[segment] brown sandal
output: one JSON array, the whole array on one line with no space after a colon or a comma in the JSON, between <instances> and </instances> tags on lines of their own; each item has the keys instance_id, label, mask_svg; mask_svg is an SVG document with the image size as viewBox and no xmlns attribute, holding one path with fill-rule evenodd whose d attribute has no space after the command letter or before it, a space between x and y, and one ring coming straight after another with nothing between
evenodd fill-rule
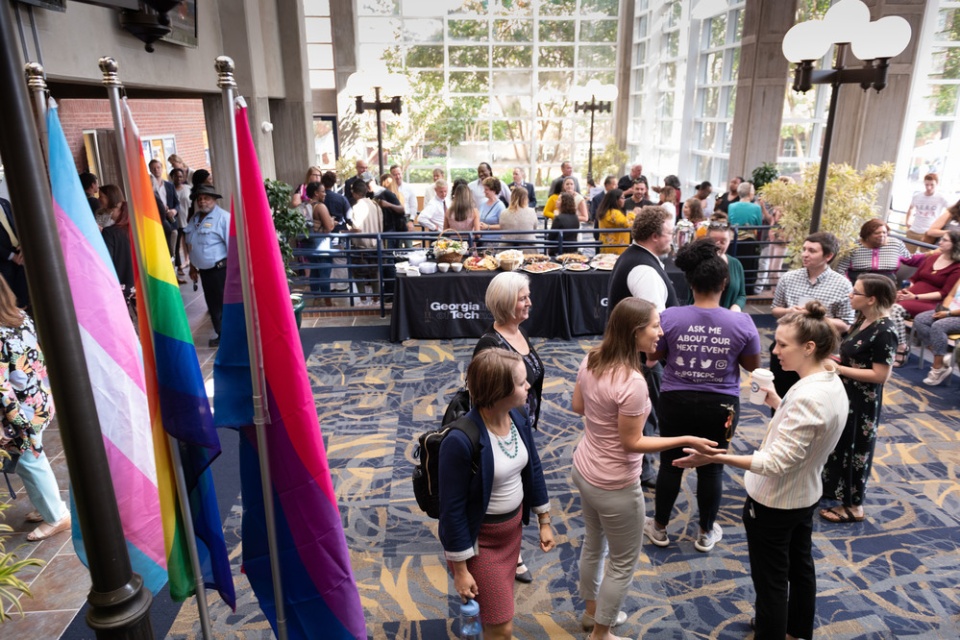
<instances>
[{"instance_id":1,"label":"brown sandal","mask_svg":"<svg viewBox=\"0 0 960 640\"><path fill-rule=\"evenodd\" d=\"M819 512L820 517L825 520L832 523L841 524L856 523L861 522L865 519L865 515L857 516L847 507L842 505L838 508L844 509L842 513L837 511L837 507L825 509L821 509Z\"/></svg>"},{"instance_id":2,"label":"brown sandal","mask_svg":"<svg viewBox=\"0 0 960 640\"><path fill-rule=\"evenodd\" d=\"M71 529L71 517L69 513L56 523L50 524L45 522L31 532L26 537L27 540L32 542L45 540L59 533ZM46 526L46 530L41 530L45 528Z\"/></svg>"}]
</instances>

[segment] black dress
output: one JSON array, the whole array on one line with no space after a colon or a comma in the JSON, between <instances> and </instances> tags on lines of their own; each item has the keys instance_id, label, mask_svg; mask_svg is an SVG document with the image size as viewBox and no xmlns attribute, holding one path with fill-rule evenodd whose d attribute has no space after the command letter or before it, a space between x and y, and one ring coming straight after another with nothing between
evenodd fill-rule
<instances>
[{"instance_id":1,"label":"black dress","mask_svg":"<svg viewBox=\"0 0 960 640\"><path fill-rule=\"evenodd\" d=\"M558 213L555 217L551 226L551 230L577 230L575 231L563 231L563 252L567 253L576 251L580 225L580 221L576 214L570 213ZM550 242L554 243L554 248L551 253L555 255L559 250L560 232L551 232L549 235Z\"/></svg>"},{"instance_id":2,"label":"black dress","mask_svg":"<svg viewBox=\"0 0 960 640\"><path fill-rule=\"evenodd\" d=\"M849 415L843 433L834 451L827 460L822 474L824 499L839 501L845 506L858 506L863 504L866 483L870 473L881 412L883 384L860 382L844 377L842 379L849 401ZM859 318L840 346L841 365L859 369L871 369L874 363L893 366L898 340L893 321L884 317L861 330L863 319Z\"/></svg>"}]
</instances>

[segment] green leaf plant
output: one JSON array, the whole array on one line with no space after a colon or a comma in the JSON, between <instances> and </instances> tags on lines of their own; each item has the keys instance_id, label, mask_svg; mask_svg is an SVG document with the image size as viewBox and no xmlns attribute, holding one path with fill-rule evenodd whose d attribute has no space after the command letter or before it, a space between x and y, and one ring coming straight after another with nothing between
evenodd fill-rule
<instances>
[{"instance_id":1,"label":"green leaf plant","mask_svg":"<svg viewBox=\"0 0 960 640\"><path fill-rule=\"evenodd\" d=\"M23 612L18 593L31 597L33 597L26 583L17 574L27 567L32 566L43 566L45 561L35 558L19 559L15 552L7 552L5 548L4 536L0 535L0 623L4 622L12 617L6 612L11 604L22 617ZM8 525L0 523L0 534L10 533L13 529ZM10 507L10 503L0 503L0 515ZM0 460L9 456L6 451L0 450Z\"/></svg>"},{"instance_id":2,"label":"green leaf plant","mask_svg":"<svg viewBox=\"0 0 960 640\"><path fill-rule=\"evenodd\" d=\"M876 202L879 186L892 179L894 171L893 163L884 163L880 165L869 165L860 172L847 164L830 164L828 171L820 229L834 234L840 242L839 258L853 249L859 236L859 230L863 223L879 214ZM804 239L809 233L813 204L818 177L819 164L810 164L803 169L800 180L792 183L775 180L764 186L759 195L768 204L783 211L780 224L788 245L788 262L792 268L799 268L801 250Z\"/></svg>"}]
</instances>

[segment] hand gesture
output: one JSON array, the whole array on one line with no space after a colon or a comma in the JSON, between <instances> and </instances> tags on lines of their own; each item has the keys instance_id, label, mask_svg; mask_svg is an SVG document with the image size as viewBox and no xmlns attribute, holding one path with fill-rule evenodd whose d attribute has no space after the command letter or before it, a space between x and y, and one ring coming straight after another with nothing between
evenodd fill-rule
<instances>
[{"instance_id":1,"label":"hand gesture","mask_svg":"<svg viewBox=\"0 0 960 640\"><path fill-rule=\"evenodd\" d=\"M708 456L726 453L727 449L716 448L718 443L704 438L693 438L689 448L698 453L703 454Z\"/></svg>"},{"instance_id":2,"label":"hand gesture","mask_svg":"<svg viewBox=\"0 0 960 640\"><path fill-rule=\"evenodd\" d=\"M700 453L694 448L686 447L682 450L689 455L674 460L673 465L682 468L694 468L715 462L710 455Z\"/></svg>"},{"instance_id":3,"label":"hand gesture","mask_svg":"<svg viewBox=\"0 0 960 640\"><path fill-rule=\"evenodd\" d=\"M940 310L942 311L937 311L933 314L933 318L938 320L949 316L951 312L944 310Z\"/></svg>"}]
</instances>

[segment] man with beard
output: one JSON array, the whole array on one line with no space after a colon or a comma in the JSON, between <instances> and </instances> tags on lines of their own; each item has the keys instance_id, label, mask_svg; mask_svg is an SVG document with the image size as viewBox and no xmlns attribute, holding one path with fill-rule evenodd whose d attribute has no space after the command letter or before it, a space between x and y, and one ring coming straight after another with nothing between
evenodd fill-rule
<instances>
[{"instance_id":1,"label":"man with beard","mask_svg":"<svg viewBox=\"0 0 960 640\"><path fill-rule=\"evenodd\" d=\"M216 335L209 340L209 347L219 347L223 301L226 276L226 263L229 233L230 214L217 205L216 201L222 197L213 185L201 184L195 192L195 215L187 224L185 231L189 248L190 264L190 278L195 284L199 278L203 288L204 297Z\"/></svg>"}]
</instances>

